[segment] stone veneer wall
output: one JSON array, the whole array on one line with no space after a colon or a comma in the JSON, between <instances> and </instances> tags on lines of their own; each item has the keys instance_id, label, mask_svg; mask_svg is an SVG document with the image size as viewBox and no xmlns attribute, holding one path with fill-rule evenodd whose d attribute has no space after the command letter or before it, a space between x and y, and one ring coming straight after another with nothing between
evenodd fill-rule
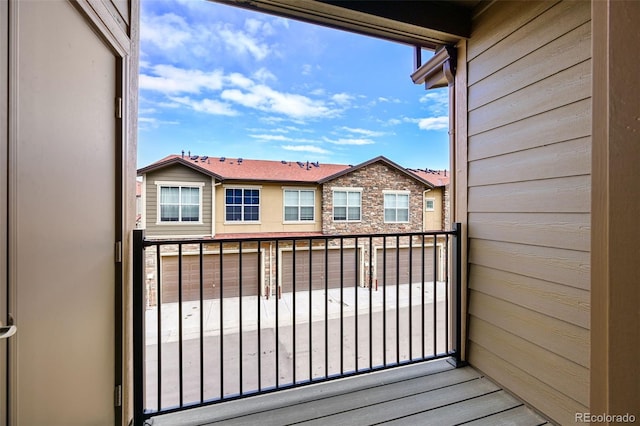
<instances>
[{"instance_id":1,"label":"stone veneer wall","mask_svg":"<svg viewBox=\"0 0 640 426\"><path fill-rule=\"evenodd\" d=\"M374 163L327 182L323 186L323 205L322 209L323 221L322 230L324 234L379 233L422 232L423 210L423 191L427 188L417 181L382 163ZM362 188L361 222L337 222L333 220L333 199L332 188ZM384 203L383 190L410 190L409 200L410 206L409 223L384 223Z\"/></svg>"}]
</instances>

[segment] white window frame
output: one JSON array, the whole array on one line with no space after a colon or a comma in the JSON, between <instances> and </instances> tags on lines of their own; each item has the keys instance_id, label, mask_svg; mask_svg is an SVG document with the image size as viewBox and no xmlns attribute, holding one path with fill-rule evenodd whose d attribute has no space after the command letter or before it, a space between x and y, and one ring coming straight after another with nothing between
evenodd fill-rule
<instances>
[{"instance_id":1,"label":"white window frame","mask_svg":"<svg viewBox=\"0 0 640 426\"><path fill-rule=\"evenodd\" d=\"M343 222L356 223L362 221L362 198L363 188L351 187L333 187L332 190L332 220L335 222ZM338 206L341 207L346 207L346 219L340 220L335 219L335 207L336 209L335 200L335 192L347 192L347 206ZM358 219L349 219L348 208L349 210L348 199L348 193L356 193L356 192L360 194L360 202L359 206L360 212Z\"/></svg>"},{"instance_id":2,"label":"white window frame","mask_svg":"<svg viewBox=\"0 0 640 426\"><path fill-rule=\"evenodd\" d=\"M425 198L425 211L435 211L435 198ZM431 202L433 206L434 207L428 207L429 202Z\"/></svg>"},{"instance_id":3,"label":"white window frame","mask_svg":"<svg viewBox=\"0 0 640 426\"><path fill-rule=\"evenodd\" d=\"M156 205L157 203L156 218L156 225L199 225L203 224L203 188L206 184L202 182L166 181L155 181L157 192L157 198ZM180 216L182 209L178 208L179 214L179 221L161 221L161 188L165 187L194 188L198 189L199 195L198 199L199 203L198 210L198 221L182 221ZM179 206L181 206L181 202L180 200Z\"/></svg>"},{"instance_id":4,"label":"white window frame","mask_svg":"<svg viewBox=\"0 0 640 426\"><path fill-rule=\"evenodd\" d=\"M410 215L411 211L410 206L410 191L404 190L383 190L383 219L384 223L410 223L411 218ZM407 214L407 221L403 220L401 221L397 220L398 214L397 213L399 209L396 205L394 208L396 212L395 216L396 220L390 221L386 219L386 212L387 208L386 203L386 199L385 195L396 195L394 196L402 195L407 195L407 208L406 206Z\"/></svg>"},{"instance_id":5,"label":"white window frame","mask_svg":"<svg viewBox=\"0 0 640 426\"><path fill-rule=\"evenodd\" d=\"M283 187L283 223L290 224L308 224L315 223L316 213L316 190L314 189L307 188L287 187ZM298 192L298 201L297 206L287 206L286 201L286 193L293 191ZM300 203L300 192L311 192L313 196L313 201L311 206L306 205L302 206ZM287 220L286 215L286 207L298 207L298 212L297 219L293 220ZM313 207L313 214L310 220L301 220L301 207Z\"/></svg>"},{"instance_id":6,"label":"white window frame","mask_svg":"<svg viewBox=\"0 0 640 426\"><path fill-rule=\"evenodd\" d=\"M250 185L223 185L223 193L224 207L223 212L225 225L232 225L236 224L240 225L255 224L261 224L262 210L262 186ZM259 202L257 205L258 209L258 220L244 220L244 208L242 211L242 220L234 221L227 220L227 209L226 190L229 189L254 190L258 190ZM244 201L242 206L245 206ZM243 199L244 197L244 191L243 193ZM250 206L256 206L255 204Z\"/></svg>"}]
</instances>

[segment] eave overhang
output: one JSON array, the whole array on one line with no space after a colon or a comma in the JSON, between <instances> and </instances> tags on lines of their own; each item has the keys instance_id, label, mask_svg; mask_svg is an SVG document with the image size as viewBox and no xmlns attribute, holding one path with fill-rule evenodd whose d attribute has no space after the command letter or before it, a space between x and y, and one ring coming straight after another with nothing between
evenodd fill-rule
<instances>
[{"instance_id":1,"label":"eave overhang","mask_svg":"<svg viewBox=\"0 0 640 426\"><path fill-rule=\"evenodd\" d=\"M451 1L422 1L388 0L366 1L304 0L209 0L226 4L348 31L434 50L440 46L455 43L461 39L469 37L471 28L471 10Z\"/></svg>"}]
</instances>

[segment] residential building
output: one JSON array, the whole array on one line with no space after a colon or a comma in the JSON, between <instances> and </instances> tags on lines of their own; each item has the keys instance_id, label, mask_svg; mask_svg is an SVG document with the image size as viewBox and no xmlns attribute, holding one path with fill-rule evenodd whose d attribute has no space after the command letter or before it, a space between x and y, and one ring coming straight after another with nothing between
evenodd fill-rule
<instances>
[{"instance_id":1,"label":"residential building","mask_svg":"<svg viewBox=\"0 0 640 426\"><path fill-rule=\"evenodd\" d=\"M638 413L640 340L637 243L640 239L640 170L637 166L640 99L639 1L508 1L393 2L393 7L376 2L286 1L228 2L234 4L387 39L441 52L422 67L417 83L449 85L451 94L452 221L463 226L463 285L469 308L462 318L464 355L470 364L558 424L578 423L577 413L608 414ZM145 307L132 305L132 232L135 225L135 186L139 1L0 1L0 79L7 90L0 91L0 183L0 321L17 325L18 332L0 345L0 424L23 425L129 424L134 415L133 373L143 367L132 362L132 316ZM602 425L617 422L605 417Z\"/></svg>"},{"instance_id":2,"label":"residential building","mask_svg":"<svg viewBox=\"0 0 640 426\"><path fill-rule=\"evenodd\" d=\"M148 238L219 237L238 234L295 233L347 234L420 231L443 229L445 214L445 194L448 184L447 171L440 171L406 169L383 157L377 157L358 165L327 164L316 162L273 161L193 155L189 153L169 156L137 171L142 178L144 212L142 221Z\"/></svg>"},{"instance_id":3,"label":"residential building","mask_svg":"<svg viewBox=\"0 0 640 426\"><path fill-rule=\"evenodd\" d=\"M406 169L383 157L377 157L358 165L325 164L317 162L272 161L193 155L189 153L169 156L139 170L142 179L144 213L143 224L148 238L210 238L216 240L243 237L293 237L410 232L441 229L444 224L444 196L448 182L445 171L417 170ZM291 276L275 265L280 257L285 265L291 264L291 244L281 244L277 251L272 245L260 248L261 262L257 261L258 250L255 246L250 253L244 251L243 277L263 277L263 286L258 289L251 280L251 288L242 285L243 295L258 294L269 296L291 290ZM365 263L370 247L363 241L347 250L347 266L341 274L339 267L341 252L336 248L328 252L327 261L332 266L328 287L339 286L341 276L355 274L357 268L361 273L357 283L364 286L368 281ZM162 251L160 268L163 285L163 302L177 301L178 275L177 248ZM147 252L147 285L150 303L155 305L157 286L157 260L153 252ZM184 296L190 300L199 297L199 273L185 276L183 286L191 290ZM220 254L209 253L204 263L209 284L215 274L208 269L221 264ZM184 257L182 268L198 272L199 259L195 247L190 247L193 256ZM229 270L224 281L227 295L238 293L239 275L232 279ZM227 246L224 253L225 264L239 263L237 245ZM315 250L315 268L323 268L322 252ZM425 257L432 253L434 242L428 241ZM298 262L297 275L309 266ZM399 255L403 259L409 256L405 247ZM380 274L374 259L375 279ZM441 245L437 247L439 254L443 249ZM441 263L445 255L438 255Z\"/></svg>"}]
</instances>

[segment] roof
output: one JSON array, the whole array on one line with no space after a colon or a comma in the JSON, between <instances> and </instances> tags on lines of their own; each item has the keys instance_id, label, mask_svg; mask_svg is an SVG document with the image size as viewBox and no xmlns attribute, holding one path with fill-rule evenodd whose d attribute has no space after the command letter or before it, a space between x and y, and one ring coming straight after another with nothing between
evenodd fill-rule
<instances>
[{"instance_id":1,"label":"roof","mask_svg":"<svg viewBox=\"0 0 640 426\"><path fill-rule=\"evenodd\" d=\"M293 182L315 183L325 177L350 168L349 165L315 163L311 162L296 162L217 157L171 155L161 160L137 171L139 175L143 174L174 164L182 164L223 181L233 180L254 181Z\"/></svg>"},{"instance_id":2,"label":"roof","mask_svg":"<svg viewBox=\"0 0 640 426\"><path fill-rule=\"evenodd\" d=\"M447 171L430 173L426 170L406 169L382 156L377 157L357 165L332 164L315 162L301 162L281 161L220 157L177 155L170 155L154 163L138 170L138 176L173 165L178 164L185 166L221 181L289 182L294 183L323 183L372 164L380 162L389 166L429 187L445 186L448 182ZM441 182L446 179L446 183Z\"/></svg>"},{"instance_id":3,"label":"roof","mask_svg":"<svg viewBox=\"0 0 640 426\"><path fill-rule=\"evenodd\" d=\"M321 180L320 183L325 183L329 181L337 178L351 172L368 166L375 163L382 163L386 164L389 168L395 169L399 172L406 175L408 177L418 181L426 186L433 187L431 183L415 173L410 172L409 169L404 168L383 156L379 156L372 159L350 168L345 170L342 170L332 175L326 177Z\"/></svg>"},{"instance_id":4,"label":"roof","mask_svg":"<svg viewBox=\"0 0 640 426\"><path fill-rule=\"evenodd\" d=\"M435 187L440 187L448 185L450 182L450 173L446 170L419 169L407 169L411 172L419 176L425 180L429 182Z\"/></svg>"}]
</instances>

